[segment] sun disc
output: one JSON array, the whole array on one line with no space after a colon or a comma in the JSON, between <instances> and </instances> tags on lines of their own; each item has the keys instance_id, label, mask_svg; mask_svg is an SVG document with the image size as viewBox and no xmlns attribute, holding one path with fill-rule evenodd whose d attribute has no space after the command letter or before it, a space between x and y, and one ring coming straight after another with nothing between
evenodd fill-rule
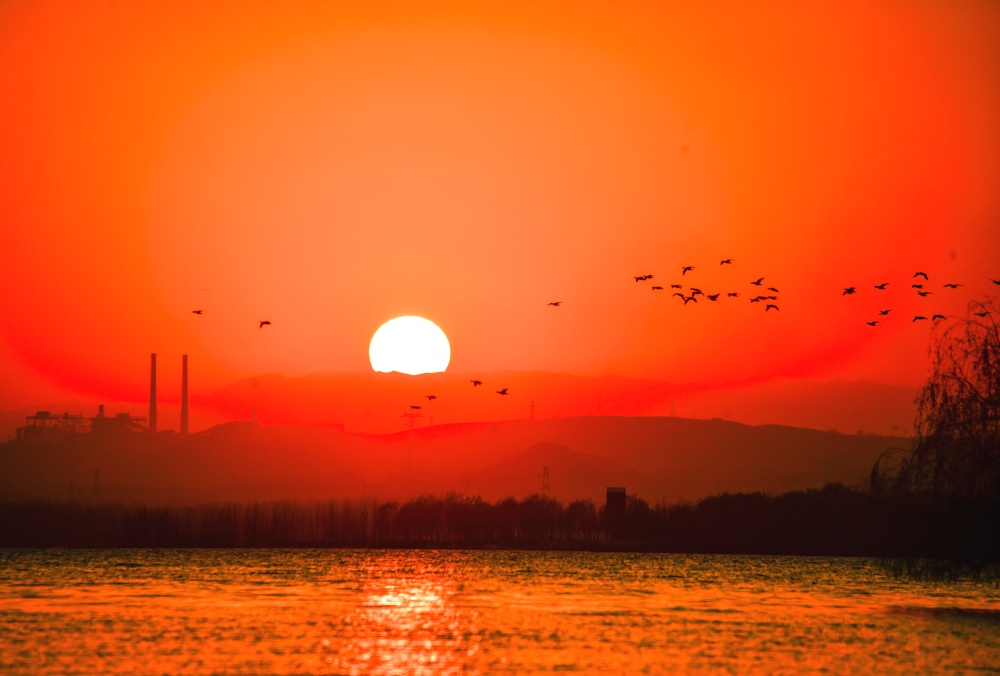
<instances>
[{"instance_id":1,"label":"sun disc","mask_svg":"<svg viewBox=\"0 0 1000 676\"><path fill-rule=\"evenodd\" d=\"M398 372L412 375L445 371L450 361L450 344L444 332L433 322L418 316L402 316L387 321L376 331L371 340L369 348L370 363L374 371L383 372Z\"/></svg>"}]
</instances>

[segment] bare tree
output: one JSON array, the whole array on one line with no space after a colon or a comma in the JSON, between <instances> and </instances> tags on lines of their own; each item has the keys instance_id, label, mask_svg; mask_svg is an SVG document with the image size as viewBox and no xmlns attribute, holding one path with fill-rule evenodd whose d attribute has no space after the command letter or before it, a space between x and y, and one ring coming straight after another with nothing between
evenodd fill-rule
<instances>
[{"instance_id":1,"label":"bare tree","mask_svg":"<svg viewBox=\"0 0 1000 676\"><path fill-rule=\"evenodd\" d=\"M1000 330L998 326L999 309L995 300L970 302L967 317L949 327L932 345L933 371L919 396L915 433L912 447L891 470L885 457L872 471L873 489L889 489L896 497L910 499L929 506L944 506L957 503L996 506L1000 500Z\"/></svg>"}]
</instances>

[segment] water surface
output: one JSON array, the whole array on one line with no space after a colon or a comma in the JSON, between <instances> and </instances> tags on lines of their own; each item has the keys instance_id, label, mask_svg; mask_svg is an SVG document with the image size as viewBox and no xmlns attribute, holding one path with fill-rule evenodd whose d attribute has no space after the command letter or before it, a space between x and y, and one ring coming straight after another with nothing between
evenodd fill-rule
<instances>
[{"instance_id":1,"label":"water surface","mask_svg":"<svg viewBox=\"0 0 1000 676\"><path fill-rule=\"evenodd\" d=\"M304 550L0 550L0 671L11 673L324 673L353 674L535 672L558 671L630 673L694 672L699 673L1000 673L1000 590L993 584L969 582L917 582L894 578L871 561L854 559L559 552Z\"/></svg>"}]
</instances>

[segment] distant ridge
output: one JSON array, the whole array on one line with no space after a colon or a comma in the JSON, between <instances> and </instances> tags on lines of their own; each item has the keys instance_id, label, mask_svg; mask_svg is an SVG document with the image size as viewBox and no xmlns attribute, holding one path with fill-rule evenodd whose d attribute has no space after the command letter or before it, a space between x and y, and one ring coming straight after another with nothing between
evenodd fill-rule
<instances>
[{"instance_id":1,"label":"distant ridge","mask_svg":"<svg viewBox=\"0 0 1000 676\"><path fill-rule=\"evenodd\" d=\"M355 498L404 499L426 494L465 493L495 499L541 492L543 467L549 465L553 495L564 501L587 499L602 502L606 485L619 485L651 502L672 503L729 491L781 492L834 482L861 486L881 452L905 444L905 438L868 435L850 435L776 425L752 426L726 421L655 417L592 416L546 420L450 424L382 435L349 434L327 426L271 426L245 422L228 423L189 436L133 434L114 438L83 438L55 445L11 444L0 447L0 501L32 499L181 503L238 500Z\"/></svg>"},{"instance_id":2,"label":"distant ridge","mask_svg":"<svg viewBox=\"0 0 1000 676\"><path fill-rule=\"evenodd\" d=\"M401 416L411 404L422 404L418 424L438 424L478 420L524 420L597 415L626 416L667 416L674 412L681 417L705 419L722 418L755 425L777 424L854 433L902 434L913 428L916 388L857 381L821 382L784 378L748 383L728 383L723 385L681 384L611 375L584 376L561 373L498 371L482 373L442 373L417 376L365 373L347 374L319 373L292 378L274 374L244 379L194 400L216 418L247 418L254 409L266 424L341 423L351 432L385 433L406 428ZM502 401L492 391L509 386L511 394ZM472 388L471 379L483 380L484 387ZM424 395L435 394L438 398L428 406Z\"/></svg>"}]
</instances>

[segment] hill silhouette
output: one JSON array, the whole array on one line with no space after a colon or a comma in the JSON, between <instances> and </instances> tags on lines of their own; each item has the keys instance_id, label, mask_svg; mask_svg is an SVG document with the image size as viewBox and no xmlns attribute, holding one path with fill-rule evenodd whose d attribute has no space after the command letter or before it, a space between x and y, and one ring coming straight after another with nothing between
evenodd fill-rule
<instances>
[{"instance_id":1,"label":"hill silhouette","mask_svg":"<svg viewBox=\"0 0 1000 676\"><path fill-rule=\"evenodd\" d=\"M653 417L602 417L440 425L384 435L349 434L329 426L269 426L249 421L223 424L184 438L172 433L126 435L104 438L88 434L58 444L7 444L0 453L0 500L34 499L180 503L226 500L361 498L407 499L417 495L462 492L494 499L511 495L519 498L541 490L542 466L550 466L551 495L561 500L589 499L602 503L606 485L625 485L628 491L652 502L674 503L729 491L785 492L834 482L855 485L863 483L880 452L904 441L893 437L848 435L781 426L750 426L732 422Z\"/></svg>"}]
</instances>

